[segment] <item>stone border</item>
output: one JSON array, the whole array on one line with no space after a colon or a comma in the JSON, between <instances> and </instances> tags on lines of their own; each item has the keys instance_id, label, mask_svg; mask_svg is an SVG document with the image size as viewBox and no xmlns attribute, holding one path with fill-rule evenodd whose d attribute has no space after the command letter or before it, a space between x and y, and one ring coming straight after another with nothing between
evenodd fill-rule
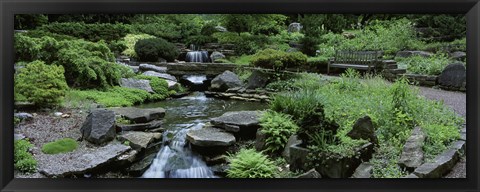
<instances>
[{"instance_id":1,"label":"stone border","mask_svg":"<svg viewBox=\"0 0 480 192\"><path fill-rule=\"evenodd\" d=\"M230 89L229 89L225 92L218 92L206 91L204 92L207 97L212 97L226 99L230 99L247 101L256 102L269 102L270 100L270 96L273 95L273 92L269 92L264 90L257 90L241 88L232 88Z\"/></svg>"},{"instance_id":2,"label":"stone border","mask_svg":"<svg viewBox=\"0 0 480 192\"><path fill-rule=\"evenodd\" d=\"M415 169L412 173L402 178L440 178L446 174L453 169L453 168L460 159L461 158L461 154L465 152L466 136L466 124L460 131L461 138L454 142L450 146L446 151L439 155L431 162L424 163L420 166Z\"/></svg>"}]
</instances>

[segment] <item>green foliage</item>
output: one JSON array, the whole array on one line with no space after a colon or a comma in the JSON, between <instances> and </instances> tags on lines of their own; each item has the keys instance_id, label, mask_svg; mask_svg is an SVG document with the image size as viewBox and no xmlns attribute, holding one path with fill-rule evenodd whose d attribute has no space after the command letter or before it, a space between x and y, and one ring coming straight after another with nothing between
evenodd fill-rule
<instances>
[{"instance_id":1,"label":"green foliage","mask_svg":"<svg viewBox=\"0 0 480 192\"><path fill-rule=\"evenodd\" d=\"M411 20L415 21L418 28L428 28L420 34L422 38L428 41L451 41L455 39L465 37L466 33L466 19L465 15L458 15L436 14L424 14L420 15L415 15L411 16Z\"/></svg>"},{"instance_id":2,"label":"green foliage","mask_svg":"<svg viewBox=\"0 0 480 192\"><path fill-rule=\"evenodd\" d=\"M68 87L65 81L63 66L47 65L41 61L35 61L28 64L25 68L20 70L20 73L16 76L15 81L15 91L24 96L25 96L27 100L33 102L39 106L45 107L58 105L61 101L61 100L65 95L65 93Z\"/></svg>"},{"instance_id":3,"label":"green foliage","mask_svg":"<svg viewBox=\"0 0 480 192\"><path fill-rule=\"evenodd\" d=\"M429 125L427 124L421 127L425 130L426 134L427 132L427 137L423 148L426 155L425 160L432 160L438 155L442 153L447 149L449 145L455 141L460 138L460 134L458 130L458 126L454 125L441 125L435 124Z\"/></svg>"},{"instance_id":4,"label":"green foliage","mask_svg":"<svg viewBox=\"0 0 480 192\"><path fill-rule=\"evenodd\" d=\"M54 154L65 153L73 151L77 149L78 145L76 141L70 138L63 138L65 139L61 139L51 142L47 143L42 146L42 152L46 154Z\"/></svg>"},{"instance_id":5,"label":"green foliage","mask_svg":"<svg viewBox=\"0 0 480 192\"><path fill-rule=\"evenodd\" d=\"M204 45L208 43L213 43L217 42L217 39L211 36L201 35L196 35L194 36L189 36L186 41L185 41L187 45L191 45L191 44L195 45L199 45L200 46Z\"/></svg>"},{"instance_id":6,"label":"green foliage","mask_svg":"<svg viewBox=\"0 0 480 192\"><path fill-rule=\"evenodd\" d=\"M265 134L266 138L265 143L266 147L266 151L270 153L277 154L283 150L290 136L294 134L298 130L298 126L293 122L290 116L272 111L266 111L260 119L260 124L262 128L261 132Z\"/></svg>"},{"instance_id":7,"label":"green foliage","mask_svg":"<svg viewBox=\"0 0 480 192\"><path fill-rule=\"evenodd\" d=\"M163 79L156 77L142 75L135 76L135 78L139 79L143 79L148 80L150 81L150 85L155 93L155 94L152 95L154 101L155 100L160 100L164 99L169 96L168 85L167 81Z\"/></svg>"},{"instance_id":8,"label":"green foliage","mask_svg":"<svg viewBox=\"0 0 480 192\"><path fill-rule=\"evenodd\" d=\"M155 38L151 39L143 39L138 41L135 45L135 51L137 55L139 60L144 61L150 61L154 62L159 60L159 58L162 58L170 62L172 62L178 57L179 53L177 48L174 44L170 43L163 39L159 38Z\"/></svg>"},{"instance_id":9,"label":"green foliage","mask_svg":"<svg viewBox=\"0 0 480 192\"><path fill-rule=\"evenodd\" d=\"M142 103L147 100L152 99L153 101L152 95L146 91L138 89L129 88L121 87L112 87L105 91L91 90L71 90L69 94L71 98L72 97L81 99L86 100L91 100L106 107L122 107L131 106Z\"/></svg>"},{"instance_id":10,"label":"green foliage","mask_svg":"<svg viewBox=\"0 0 480 192\"><path fill-rule=\"evenodd\" d=\"M228 31L235 32L239 34L243 32L248 32L252 34L258 34L271 35L278 34L284 27L285 21L287 17L283 15L277 14L227 14L222 16L222 24L226 27Z\"/></svg>"},{"instance_id":11,"label":"green foliage","mask_svg":"<svg viewBox=\"0 0 480 192\"><path fill-rule=\"evenodd\" d=\"M116 123L119 124L125 124L123 125L128 124L132 124L132 121L123 117L119 116L117 116L116 119Z\"/></svg>"},{"instance_id":12,"label":"green foliage","mask_svg":"<svg viewBox=\"0 0 480 192\"><path fill-rule=\"evenodd\" d=\"M273 99L270 104L270 108L271 110L291 115L293 119L300 128L298 129L297 134L300 140L302 140L306 146L312 143L310 136L323 131L336 131L338 125L332 120L325 117L324 106L324 99L317 91L313 90L305 90L301 89L303 90L276 95Z\"/></svg>"},{"instance_id":13,"label":"green foliage","mask_svg":"<svg viewBox=\"0 0 480 192\"><path fill-rule=\"evenodd\" d=\"M145 39L155 38L156 37L151 35L145 34L127 34L123 39L126 45L126 49L122 52L122 54L136 59L137 55L134 48L135 48L135 44L140 40Z\"/></svg>"},{"instance_id":14,"label":"green foliage","mask_svg":"<svg viewBox=\"0 0 480 192\"><path fill-rule=\"evenodd\" d=\"M231 44L235 45L234 49L236 54L238 55L242 55L246 54L248 55L256 53L257 51L266 47L266 45L270 44L270 40L267 36L263 35L253 35L249 33L242 33L238 34L231 32L220 32L212 34L214 35L212 36L217 39L219 43L224 44Z\"/></svg>"},{"instance_id":15,"label":"green foliage","mask_svg":"<svg viewBox=\"0 0 480 192\"><path fill-rule=\"evenodd\" d=\"M202 27L204 21L202 19L200 15L196 14L138 14L131 20L134 33L143 33L151 35L165 39L171 42L180 42L185 43L185 41L188 37L200 34Z\"/></svg>"},{"instance_id":16,"label":"green foliage","mask_svg":"<svg viewBox=\"0 0 480 192\"><path fill-rule=\"evenodd\" d=\"M270 49L266 49L261 51L254 55L251 61L252 64L257 67L268 68L276 70L279 70L291 67L295 67L304 65L307 61L307 56L301 53L297 52L289 52L291 53Z\"/></svg>"},{"instance_id":17,"label":"green foliage","mask_svg":"<svg viewBox=\"0 0 480 192\"><path fill-rule=\"evenodd\" d=\"M49 32L63 35L67 35L75 37L84 39L88 41L96 42L101 40L108 41L106 42L112 41L119 40L129 33L130 33L131 29L129 25L121 24L112 24L108 23L98 24L99 23L91 24L87 24L79 22L67 22L63 23L51 23L47 25L44 25L38 29Z\"/></svg>"},{"instance_id":18,"label":"green foliage","mask_svg":"<svg viewBox=\"0 0 480 192\"><path fill-rule=\"evenodd\" d=\"M40 38L32 38L22 34L15 34L14 38L15 58L16 61L27 61L42 60L48 62L53 61L55 56L51 53L57 51L58 43L55 39L47 36Z\"/></svg>"},{"instance_id":19,"label":"green foliage","mask_svg":"<svg viewBox=\"0 0 480 192\"><path fill-rule=\"evenodd\" d=\"M230 178L274 178L277 173L277 168L273 162L260 152L258 152L253 149L242 149L234 155L230 155L228 158L230 162L230 167L227 171L227 177Z\"/></svg>"},{"instance_id":20,"label":"green foliage","mask_svg":"<svg viewBox=\"0 0 480 192\"><path fill-rule=\"evenodd\" d=\"M307 64L311 66L326 66L328 64L329 58L324 56L318 56L316 57L309 57L307 60Z\"/></svg>"},{"instance_id":21,"label":"green foliage","mask_svg":"<svg viewBox=\"0 0 480 192\"><path fill-rule=\"evenodd\" d=\"M420 56L414 56L406 58L399 59L399 63L407 66L407 69L410 73L428 75L440 75L446 66L452 62L448 57L447 55L442 53L439 53L427 58Z\"/></svg>"},{"instance_id":22,"label":"green foliage","mask_svg":"<svg viewBox=\"0 0 480 192\"><path fill-rule=\"evenodd\" d=\"M305 54L309 56L314 56L316 55L316 51L318 48L318 46L319 40L316 38L308 36L306 36L300 40L299 43L302 44L300 51Z\"/></svg>"},{"instance_id":23,"label":"green foliage","mask_svg":"<svg viewBox=\"0 0 480 192\"><path fill-rule=\"evenodd\" d=\"M36 170L37 162L34 157L29 151L33 146L28 140L22 140L24 139L20 140L16 140L14 143L14 168L22 172L35 172Z\"/></svg>"},{"instance_id":24,"label":"green foliage","mask_svg":"<svg viewBox=\"0 0 480 192\"><path fill-rule=\"evenodd\" d=\"M113 41L109 42L107 46L108 46L111 51L117 56L121 54L126 48L127 50L127 46L126 43L122 40L116 40L118 41Z\"/></svg>"},{"instance_id":25,"label":"green foliage","mask_svg":"<svg viewBox=\"0 0 480 192\"><path fill-rule=\"evenodd\" d=\"M21 119L17 117L14 117L14 126L17 126L20 122L21 124Z\"/></svg>"},{"instance_id":26,"label":"green foliage","mask_svg":"<svg viewBox=\"0 0 480 192\"><path fill-rule=\"evenodd\" d=\"M43 14L15 14L14 19L14 29L19 30L35 29L37 27L44 25L48 23L48 19L47 15Z\"/></svg>"}]
</instances>

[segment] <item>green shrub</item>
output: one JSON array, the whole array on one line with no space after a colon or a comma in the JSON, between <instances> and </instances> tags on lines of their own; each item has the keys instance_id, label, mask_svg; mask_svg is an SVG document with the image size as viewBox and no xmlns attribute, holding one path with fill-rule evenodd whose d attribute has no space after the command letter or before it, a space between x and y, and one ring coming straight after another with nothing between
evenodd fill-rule
<instances>
[{"instance_id":1,"label":"green shrub","mask_svg":"<svg viewBox=\"0 0 480 192\"><path fill-rule=\"evenodd\" d=\"M301 53L297 52L291 52L289 53L281 51L270 49L267 49L260 51L254 55L251 61L252 64L257 67L268 68L276 70L279 70L291 67L295 67L304 65L307 61L307 57Z\"/></svg>"},{"instance_id":2,"label":"green shrub","mask_svg":"<svg viewBox=\"0 0 480 192\"><path fill-rule=\"evenodd\" d=\"M29 151L29 149L33 147L33 143L32 145L28 140L22 140L16 140L14 144L14 168L22 172L35 172L36 170L37 162L34 157Z\"/></svg>"},{"instance_id":3,"label":"green shrub","mask_svg":"<svg viewBox=\"0 0 480 192\"><path fill-rule=\"evenodd\" d=\"M270 108L274 111L291 115L293 119L300 128L298 129L297 134L300 140L302 140L304 145L306 146L310 145L312 141L311 138L314 134L325 131L325 132L329 131L331 134L335 134L339 126L334 121L325 117L324 106L325 99L314 90L301 90L297 91L276 95L270 103Z\"/></svg>"},{"instance_id":4,"label":"green shrub","mask_svg":"<svg viewBox=\"0 0 480 192\"><path fill-rule=\"evenodd\" d=\"M122 107L131 106L142 103L148 100L155 100L153 95L144 90L122 87L117 87L115 86L104 91L92 90L71 90L69 93L70 97L85 100L91 100L106 107Z\"/></svg>"},{"instance_id":5,"label":"green shrub","mask_svg":"<svg viewBox=\"0 0 480 192\"><path fill-rule=\"evenodd\" d=\"M451 61L446 54L441 53L437 53L439 54L436 54L431 57L427 58L420 56L416 56L405 58L399 60L399 63L407 66L407 71L411 72L409 73L428 75L440 75L441 73L447 65L451 63Z\"/></svg>"},{"instance_id":6,"label":"green shrub","mask_svg":"<svg viewBox=\"0 0 480 192\"><path fill-rule=\"evenodd\" d=\"M199 14L136 14L132 21L132 27L134 33L142 33L151 35L165 39L171 42L181 42L185 43L185 41L188 37L200 34L202 27L203 20Z\"/></svg>"},{"instance_id":7,"label":"green shrub","mask_svg":"<svg viewBox=\"0 0 480 192\"><path fill-rule=\"evenodd\" d=\"M253 55L240 55L242 56L234 57L230 58L230 60L232 60L234 64L241 65L250 65L252 58L253 60Z\"/></svg>"},{"instance_id":8,"label":"green shrub","mask_svg":"<svg viewBox=\"0 0 480 192\"><path fill-rule=\"evenodd\" d=\"M112 41L107 44L108 48L117 56L121 54L126 48L127 50L127 46L125 42L126 41L121 40L116 40L118 41Z\"/></svg>"},{"instance_id":9,"label":"green shrub","mask_svg":"<svg viewBox=\"0 0 480 192\"><path fill-rule=\"evenodd\" d=\"M326 66L328 64L329 60L329 58L324 56L320 56L316 57L309 57L307 60L307 64L311 66Z\"/></svg>"},{"instance_id":10,"label":"green shrub","mask_svg":"<svg viewBox=\"0 0 480 192\"><path fill-rule=\"evenodd\" d=\"M126 45L126 49L122 52L122 54L136 59L137 55L134 48L135 48L135 44L140 40L145 39L155 38L156 37L151 35L145 34L127 34L123 39Z\"/></svg>"},{"instance_id":11,"label":"green shrub","mask_svg":"<svg viewBox=\"0 0 480 192\"><path fill-rule=\"evenodd\" d=\"M39 106L54 106L59 104L64 96L66 91L68 87L65 80L64 74L64 70L62 66L48 65L41 61L35 61L28 64L25 68L20 70L20 73L16 76L15 81L15 91L25 96L27 100L33 102Z\"/></svg>"},{"instance_id":12,"label":"green shrub","mask_svg":"<svg viewBox=\"0 0 480 192\"><path fill-rule=\"evenodd\" d=\"M213 43L217 42L217 39L211 36L199 35L194 35L196 36L191 36L186 39L186 43L187 45L191 45L191 44L200 46L204 45L208 43Z\"/></svg>"},{"instance_id":13,"label":"green shrub","mask_svg":"<svg viewBox=\"0 0 480 192\"><path fill-rule=\"evenodd\" d=\"M150 61L154 62L159 60L159 58L162 58L170 62L172 62L178 57L179 53L177 47L173 44L170 43L163 39L159 38L154 38L152 39L143 39L138 41L135 45L135 51L138 57L141 61Z\"/></svg>"},{"instance_id":14,"label":"green shrub","mask_svg":"<svg viewBox=\"0 0 480 192\"><path fill-rule=\"evenodd\" d=\"M40 27L39 30L46 31L57 34L73 36L73 37L82 38L89 41L96 42L101 40L108 41L106 42L112 41L119 40L129 33L131 30L130 25L120 24L101 23L103 24L96 23L92 24L88 24L77 22L67 22L65 23L53 23Z\"/></svg>"},{"instance_id":15,"label":"green shrub","mask_svg":"<svg viewBox=\"0 0 480 192\"><path fill-rule=\"evenodd\" d=\"M292 121L290 116L272 111L268 111L263 114L264 115L260 118L261 132L265 134L266 138L265 143L267 152L270 152L275 154L283 150L290 136L294 134L298 130L298 126Z\"/></svg>"},{"instance_id":16,"label":"green shrub","mask_svg":"<svg viewBox=\"0 0 480 192\"><path fill-rule=\"evenodd\" d=\"M57 53L58 42L53 38L47 36L40 38L32 38L22 34L15 34L14 38L15 60L18 61L24 61L29 62L27 61L42 60L51 63L55 58L53 53Z\"/></svg>"},{"instance_id":17,"label":"green shrub","mask_svg":"<svg viewBox=\"0 0 480 192\"><path fill-rule=\"evenodd\" d=\"M319 41L317 38L313 37L306 36L300 40L299 43L302 45L300 49L301 52L309 56L314 56L316 55L316 51L319 47L318 46Z\"/></svg>"},{"instance_id":18,"label":"green shrub","mask_svg":"<svg viewBox=\"0 0 480 192\"><path fill-rule=\"evenodd\" d=\"M268 45L271 43L269 38L267 36L263 35L253 35L249 33L242 33L238 34L231 32L217 32L219 33L214 33L212 36L217 39L219 43L224 44L231 44L235 45L234 49L236 54L239 55L249 55L254 54L259 50L263 49Z\"/></svg>"},{"instance_id":19,"label":"green shrub","mask_svg":"<svg viewBox=\"0 0 480 192\"><path fill-rule=\"evenodd\" d=\"M65 153L73 151L77 149L78 145L76 141L70 138L63 138L65 139L55 140L57 141L47 143L42 146L42 152L46 154L52 154Z\"/></svg>"},{"instance_id":20,"label":"green shrub","mask_svg":"<svg viewBox=\"0 0 480 192\"><path fill-rule=\"evenodd\" d=\"M230 155L228 159L229 159L230 163L230 167L227 171L227 177L230 178L274 178L277 173L277 168L273 162L260 152L258 152L253 149L242 149L234 155Z\"/></svg>"},{"instance_id":21,"label":"green shrub","mask_svg":"<svg viewBox=\"0 0 480 192\"><path fill-rule=\"evenodd\" d=\"M154 100L164 99L169 96L168 85L167 81L163 79L156 77L141 75L139 75L134 78L141 79L150 80L150 85L155 93L154 97L156 98Z\"/></svg>"}]
</instances>

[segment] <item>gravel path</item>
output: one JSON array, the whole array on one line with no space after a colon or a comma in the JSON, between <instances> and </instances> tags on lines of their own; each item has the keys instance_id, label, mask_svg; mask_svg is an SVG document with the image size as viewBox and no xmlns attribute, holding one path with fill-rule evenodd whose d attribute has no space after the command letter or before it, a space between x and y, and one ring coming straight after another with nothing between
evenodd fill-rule
<instances>
[{"instance_id":1,"label":"gravel path","mask_svg":"<svg viewBox=\"0 0 480 192\"><path fill-rule=\"evenodd\" d=\"M462 92L455 92L436 89L424 87L419 87L420 91L420 94L424 95L425 97L429 99L443 101L445 105L451 108L458 114L464 117L466 116L466 94ZM466 160L464 155L459 162L455 166L451 172L443 178L466 178Z\"/></svg>"}]
</instances>

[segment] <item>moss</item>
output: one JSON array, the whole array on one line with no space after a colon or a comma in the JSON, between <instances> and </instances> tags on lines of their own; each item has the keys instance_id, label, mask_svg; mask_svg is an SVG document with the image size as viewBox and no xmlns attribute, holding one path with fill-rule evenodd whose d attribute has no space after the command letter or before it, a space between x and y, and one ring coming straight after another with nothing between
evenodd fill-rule
<instances>
[{"instance_id":1,"label":"moss","mask_svg":"<svg viewBox=\"0 0 480 192\"><path fill-rule=\"evenodd\" d=\"M61 139L53 142L47 143L42 146L42 152L46 154L52 154L65 153L73 151L76 149L77 149L78 145L76 141L70 138L64 138L66 139Z\"/></svg>"}]
</instances>

